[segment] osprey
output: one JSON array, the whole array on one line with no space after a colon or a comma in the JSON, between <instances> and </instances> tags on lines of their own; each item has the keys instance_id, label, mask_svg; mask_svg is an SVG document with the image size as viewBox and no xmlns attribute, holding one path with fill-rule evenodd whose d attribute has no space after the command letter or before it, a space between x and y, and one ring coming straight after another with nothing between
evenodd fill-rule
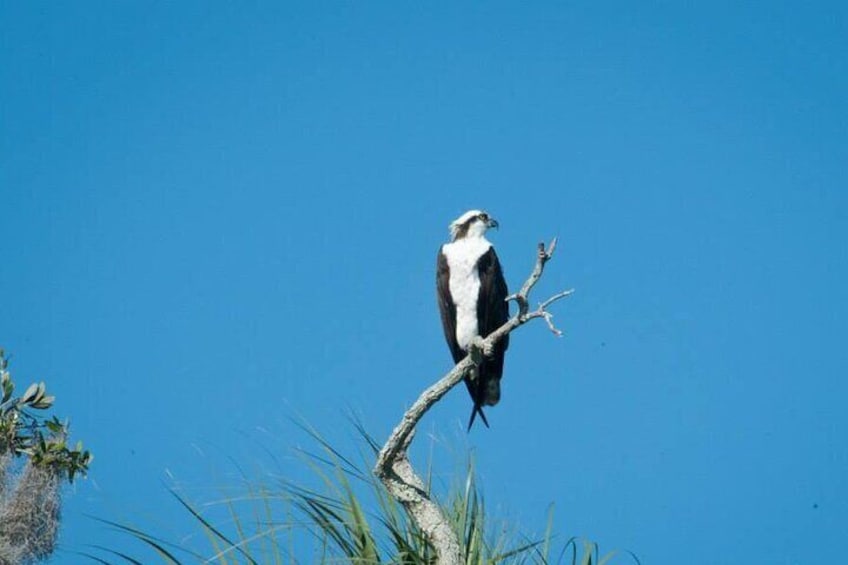
<instances>
[{"instance_id":1,"label":"osprey","mask_svg":"<svg viewBox=\"0 0 848 565\"><path fill-rule=\"evenodd\" d=\"M469 210L450 224L451 242L441 246L437 263L437 294L444 333L455 363L461 361L468 353L470 344L489 335L508 320L507 288L498 258L492 245L484 236L488 228L498 227L498 223L485 212L478 210ZM502 376L505 351L508 346L508 334L496 344L491 356L484 356L473 378L465 377L465 382L474 404L468 426L469 431L478 412L485 425L490 427L481 407L496 405L500 398L500 380Z\"/></svg>"}]
</instances>

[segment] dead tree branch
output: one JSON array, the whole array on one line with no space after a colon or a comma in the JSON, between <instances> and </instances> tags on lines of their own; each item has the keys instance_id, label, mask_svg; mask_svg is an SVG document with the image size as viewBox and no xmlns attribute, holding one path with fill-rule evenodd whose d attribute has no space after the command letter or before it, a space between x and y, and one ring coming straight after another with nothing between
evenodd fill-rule
<instances>
[{"instance_id":1,"label":"dead tree branch","mask_svg":"<svg viewBox=\"0 0 848 565\"><path fill-rule=\"evenodd\" d=\"M428 410L452 388L459 383L474 365L473 357L479 358L480 351L473 351L437 382L425 390L404 415L379 453L374 471L386 487L390 494L404 506L424 533L437 552L439 563L443 565L458 565L464 562L457 536L436 502L432 500L426 491L423 482L415 472L407 457L407 450L413 439L416 425ZM481 351L491 351L496 343L514 330L535 318L543 318L552 332L559 337L563 333L553 325L552 314L546 309L554 302L571 294L573 289L566 290L552 296L540 304L536 310L529 311L529 293L542 275L546 262L551 259L558 239L554 238L546 250L544 243L539 243L535 267L518 293L509 296L506 300L515 300L519 307L518 313L479 344Z\"/></svg>"}]
</instances>

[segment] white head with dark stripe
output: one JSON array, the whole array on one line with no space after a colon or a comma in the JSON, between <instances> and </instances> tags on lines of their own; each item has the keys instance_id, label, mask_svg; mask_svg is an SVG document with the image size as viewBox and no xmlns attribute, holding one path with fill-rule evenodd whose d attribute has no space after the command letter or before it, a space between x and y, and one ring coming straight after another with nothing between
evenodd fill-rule
<instances>
[{"instance_id":1,"label":"white head with dark stripe","mask_svg":"<svg viewBox=\"0 0 848 565\"><path fill-rule=\"evenodd\" d=\"M498 222L484 211L478 210L469 210L451 223L449 227L452 241L456 241L465 238L476 238L483 237L488 228L498 228Z\"/></svg>"}]
</instances>

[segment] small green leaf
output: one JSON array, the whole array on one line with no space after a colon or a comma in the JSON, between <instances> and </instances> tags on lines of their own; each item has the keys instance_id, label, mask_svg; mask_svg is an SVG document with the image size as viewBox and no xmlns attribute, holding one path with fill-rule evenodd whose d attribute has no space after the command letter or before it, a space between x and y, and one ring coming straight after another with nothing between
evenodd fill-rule
<instances>
[{"instance_id":1,"label":"small green leaf","mask_svg":"<svg viewBox=\"0 0 848 565\"><path fill-rule=\"evenodd\" d=\"M35 397L36 393L38 392L39 388L38 384L34 383L29 386L24 394L20 399L21 403L29 403L30 400Z\"/></svg>"},{"instance_id":2,"label":"small green leaf","mask_svg":"<svg viewBox=\"0 0 848 565\"><path fill-rule=\"evenodd\" d=\"M2 378L0 378L0 386L2 386L2 390L3 394L2 398L2 402L5 402L10 399L14 390L14 384L11 380L10 374L6 371L2 371Z\"/></svg>"},{"instance_id":3,"label":"small green leaf","mask_svg":"<svg viewBox=\"0 0 848 565\"><path fill-rule=\"evenodd\" d=\"M43 396L32 404L32 407L38 409L46 409L50 408L55 400L55 396Z\"/></svg>"},{"instance_id":4,"label":"small green leaf","mask_svg":"<svg viewBox=\"0 0 848 565\"><path fill-rule=\"evenodd\" d=\"M34 403L38 403L44 396L46 388L45 384L42 380L38 385L36 393L32 401Z\"/></svg>"}]
</instances>

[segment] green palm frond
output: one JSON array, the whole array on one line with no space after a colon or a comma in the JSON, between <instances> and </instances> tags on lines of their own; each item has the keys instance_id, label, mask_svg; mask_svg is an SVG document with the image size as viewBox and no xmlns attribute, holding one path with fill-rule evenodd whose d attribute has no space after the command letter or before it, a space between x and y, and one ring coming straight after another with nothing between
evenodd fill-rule
<instances>
[{"instance_id":1,"label":"green palm frond","mask_svg":"<svg viewBox=\"0 0 848 565\"><path fill-rule=\"evenodd\" d=\"M317 486L307 486L280 479L271 482L251 480L243 475L243 486L238 496L229 496L197 506L182 494L172 491L178 501L194 520L208 545L208 550L190 549L168 543L137 528L106 521L121 531L143 542L166 564L179 564L174 547L198 562L220 565L255 564L293 565L303 561L363 565L393 564L404 565L434 565L436 557L435 551L412 519L369 470L380 446L355 419L353 425L360 439L359 461L342 453L310 426L298 423L313 442L314 450L297 450L301 460L309 470ZM549 508L546 530L536 538L521 534L517 527L501 523L494 527L476 478L474 460L469 456L462 478L442 498L442 507L463 547L466 565L534 564L608 565L618 555L615 551L600 557L597 544L573 537L563 545L556 559L550 556L556 541L553 531L553 508ZM225 510L225 523L214 522L209 516L214 508ZM426 489L432 489L432 472L427 472ZM129 560L129 555L111 550L104 551ZM631 552L623 552L639 564L638 559ZM103 562L98 556L86 555L93 560Z\"/></svg>"}]
</instances>

